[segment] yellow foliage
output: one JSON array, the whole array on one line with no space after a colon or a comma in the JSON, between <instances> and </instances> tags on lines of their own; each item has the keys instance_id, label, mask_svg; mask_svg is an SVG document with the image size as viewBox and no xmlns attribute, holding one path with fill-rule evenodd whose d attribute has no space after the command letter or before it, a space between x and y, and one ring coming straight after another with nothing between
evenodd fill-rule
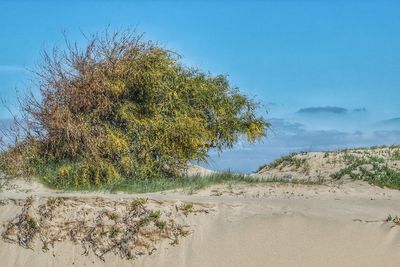
<instances>
[{"instance_id":1,"label":"yellow foliage","mask_svg":"<svg viewBox=\"0 0 400 267\"><path fill-rule=\"evenodd\" d=\"M116 97L120 96L124 93L126 92L126 87L124 82L120 80L116 80L118 81L108 82L110 81L106 82L105 88L114 96Z\"/></svg>"},{"instance_id":2,"label":"yellow foliage","mask_svg":"<svg viewBox=\"0 0 400 267\"><path fill-rule=\"evenodd\" d=\"M186 67L179 62L178 55L151 42L142 42L141 37L124 32L91 39L83 55L75 50L52 54L44 59L43 68L38 71L41 96L41 102L31 98L22 109L28 111L25 117L30 119L25 125L32 127L33 136L37 135L37 143L31 142L26 151L18 154L24 167L18 168L35 172L35 164L50 165L54 178L47 174L48 180L61 187L65 184L84 185L108 183L123 176L173 176L180 175L183 168L192 160L206 160L210 149L222 150L233 146L241 136L246 135L250 142L263 137L269 124L261 117L256 116L257 103L239 92L236 87L231 86L227 78L222 75L213 76L196 69ZM70 67L58 62L74 62Z\"/></svg>"}]
</instances>

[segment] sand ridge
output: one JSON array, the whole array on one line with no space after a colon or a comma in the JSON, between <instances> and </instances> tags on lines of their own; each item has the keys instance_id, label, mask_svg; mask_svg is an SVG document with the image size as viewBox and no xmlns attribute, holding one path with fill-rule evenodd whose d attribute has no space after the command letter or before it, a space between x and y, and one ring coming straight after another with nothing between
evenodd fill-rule
<instances>
[{"instance_id":1,"label":"sand ridge","mask_svg":"<svg viewBox=\"0 0 400 267\"><path fill-rule=\"evenodd\" d=\"M182 217L190 228L190 234L180 239L179 244L172 246L164 242L157 243L153 252L129 261L113 253L106 254L103 261L91 251L85 257L83 247L69 241L57 242L47 252L43 252L38 242L32 249L25 249L15 244L0 241L1 253L5 266L23 266L29 262L31 266L201 266L346 266L396 266L400 257L400 227L385 220L389 214L400 214L400 191L380 188L360 181L333 185L270 184L256 185L217 185L190 195L180 190L168 192L139 195L96 193L74 193L46 192L36 197L40 203L44 203L50 197L64 197L69 201L81 200L76 205L92 205L96 199L101 198L114 203L127 203L139 197L149 198L151 203L161 209L174 211L175 203L199 203L199 207L204 207L214 210L210 213L198 215L191 214ZM3 192L1 196L3 201L0 207L2 227L21 210L21 206L12 203L17 202L22 203L33 192Z\"/></svg>"}]
</instances>

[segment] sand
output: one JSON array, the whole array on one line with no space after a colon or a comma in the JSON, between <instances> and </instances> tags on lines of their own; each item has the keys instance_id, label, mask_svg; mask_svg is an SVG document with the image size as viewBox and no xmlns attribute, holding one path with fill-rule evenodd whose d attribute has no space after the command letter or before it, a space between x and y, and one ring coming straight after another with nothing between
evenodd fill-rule
<instances>
[{"instance_id":1,"label":"sand","mask_svg":"<svg viewBox=\"0 0 400 267\"><path fill-rule=\"evenodd\" d=\"M399 266L400 256L400 226L385 221L389 214L400 215L400 191L384 189L361 182L347 182L339 184L319 185L268 184L260 185L217 185L190 195L181 191L175 191L137 195L97 193L65 193L52 191L34 183L27 184L21 180L16 186L0 193L0 200L14 200L0 206L1 231L3 232L7 221L13 218L22 209L13 203L30 195L42 202L50 196L80 199L87 202L100 198L118 203L139 197L147 197L154 203L165 209L177 203L193 202L198 206L210 208L210 213L190 214L181 218L190 226L190 235L180 238L178 244L172 245L167 242L159 242L151 255L143 255L134 260L127 260L111 253L107 254L103 262L91 252L86 256L82 255L83 247L68 241L58 242L46 252L41 251L40 241L36 242L33 249L26 249L0 240L0 250L1 266L139 266Z\"/></svg>"},{"instance_id":2,"label":"sand","mask_svg":"<svg viewBox=\"0 0 400 267\"><path fill-rule=\"evenodd\" d=\"M263 179L297 180L320 181L332 181L332 176L354 164L351 173L343 174L340 178L343 180L349 180L351 178L349 174L354 177L359 177L356 179L362 179L365 174L377 175L380 172L379 167L386 167L396 172L400 172L400 148L397 146L392 147L363 148L326 152L315 152L299 153L287 156L262 167L250 176Z\"/></svg>"}]
</instances>

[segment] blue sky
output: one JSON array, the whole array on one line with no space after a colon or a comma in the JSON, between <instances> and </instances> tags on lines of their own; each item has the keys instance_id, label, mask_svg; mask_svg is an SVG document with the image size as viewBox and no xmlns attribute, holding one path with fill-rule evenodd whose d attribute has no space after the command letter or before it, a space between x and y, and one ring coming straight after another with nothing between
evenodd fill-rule
<instances>
[{"instance_id":1,"label":"blue sky","mask_svg":"<svg viewBox=\"0 0 400 267\"><path fill-rule=\"evenodd\" d=\"M267 139L254 147L242 142L234 149L219 156L213 153L210 163L211 168L244 171L254 170L259 165L291 151L336 149L342 147L400 143L400 106L398 102L400 98L400 4L395 1L288 1L63 1L0 1L0 96L15 108L15 88L23 93L29 85L30 74L24 69L32 69L38 63L40 51L62 44L62 31L66 31L70 38L83 43L81 32L87 33L101 31L107 26L111 29L122 29L135 26L139 32L146 32L146 37L156 41L182 54L184 62L215 74L228 74L231 82L247 94L257 97L269 112L266 117L272 121L274 127ZM9 117L5 109L0 107L0 126Z\"/></svg>"}]
</instances>

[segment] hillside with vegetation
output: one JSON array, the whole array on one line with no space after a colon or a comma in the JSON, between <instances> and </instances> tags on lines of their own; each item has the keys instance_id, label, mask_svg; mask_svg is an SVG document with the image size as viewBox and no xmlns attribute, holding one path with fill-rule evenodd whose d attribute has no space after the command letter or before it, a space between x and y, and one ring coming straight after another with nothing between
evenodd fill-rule
<instances>
[{"instance_id":1,"label":"hillside with vegetation","mask_svg":"<svg viewBox=\"0 0 400 267\"><path fill-rule=\"evenodd\" d=\"M269 164L260 167L252 176L263 179L273 179L291 181L306 181L323 183L326 182L343 182L351 180L361 180L366 181L371 184L389 188L400 189L400 146L392 146L388 147L377 147L349 149L327 152L313 152L295 153L278 159Z\"/></svg>"}]
</instances>

